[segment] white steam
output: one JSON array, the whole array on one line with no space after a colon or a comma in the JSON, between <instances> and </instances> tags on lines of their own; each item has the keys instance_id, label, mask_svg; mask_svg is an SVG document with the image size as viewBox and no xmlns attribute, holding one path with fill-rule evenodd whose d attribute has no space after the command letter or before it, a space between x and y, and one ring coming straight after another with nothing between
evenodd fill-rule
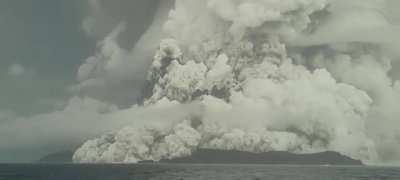
<instances>
[{"instance_id":1,"label":"white steam","mask_svg":"<svg viewBox=\"0 0 400 180\"><path fill-rule=\"evenodd\" d=\"M106 117L115 122L130 122L128 126L84 143L74 154L75 162L136 162L144 160L158 160L184 156L199 148L208 148L262 152L275 150L305 153L330 150L342 153L369 163L382 163L399 160L400 136L399 130L400 82L389 76L392 62L398 57L397 51L400 40L397 36L399 15L389 5L397 2L386 0L289 0L285 1L267 0L176 0L175 5L164 22L159 17L143 39L161 39L153 58L147 58L152 47L139 42L134 51L124 51L114 39L124 28L120 24L104 41L101 52L96 58L89 59L79 70L80 85L113 83L128 78L136 78L135 73L147 70L148 92L143 106L134 105L133 107L108 113ZM138 109L147 111L153 115L137 115ZM168 7L168 2L161 7Z\"/></svg>"}]
</instances>

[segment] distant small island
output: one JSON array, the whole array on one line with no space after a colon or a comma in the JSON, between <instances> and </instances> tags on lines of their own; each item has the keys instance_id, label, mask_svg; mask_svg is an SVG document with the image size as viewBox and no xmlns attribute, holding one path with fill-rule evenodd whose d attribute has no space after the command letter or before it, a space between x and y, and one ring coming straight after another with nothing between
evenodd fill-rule
<instances>
[{"instance_id":1,"label":"distant small island","mask_svg":"<svg viewBox=\"0 0 400 180\"><path fill-rule=\"evenodd\" d=\"M297 154L280 151L274 151L262 153L256 153L228 150L200 149L192 153L192 155L185 157L170 159L164 159L159 162L149 161L142 161L138 163L190 163L194 164L198 163L205 164L265 164L310 165L363 165L361 161L353 159L336 152L330 151L308 154ZM41 163L72 163L73 151L65 151L63 152L53 153L42 158L37 162Z\"/></svg>"}]
</instances>

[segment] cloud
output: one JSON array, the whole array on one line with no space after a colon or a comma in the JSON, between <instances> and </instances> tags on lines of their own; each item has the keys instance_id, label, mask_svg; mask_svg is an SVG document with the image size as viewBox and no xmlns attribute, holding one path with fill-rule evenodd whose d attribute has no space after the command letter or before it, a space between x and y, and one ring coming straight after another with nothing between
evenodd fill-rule
<instances>
[{"instance_id":1,"label":"cloud","mask_svg":"<svg viewBox=\"0 0 400 180\"><path fill-rule=\"evenodd\" d=\"M398 26L393 23L395 14L388 14L388 1L363 1L319 0L278 2L266 0L254 2L249 0L233 1L181 1L177 0L163 27L165 36L173 39L162 40L150 66L148 79L153 90L143 108L151 108L160 103L201 104L195 107L196 111L186 111L187 117L179 119L170 119L170 115L159 119L165 125L153 127L152 123L125 127L120 130L86 142L75 154L74 159L79 162L133 162L150 159L156 160L186 155L197 148L201 147L259 152L278 150L300 153L315 152L328 150L337 151L368 163L380 163L399 158L399 154L395 152L398 144L397 113L394 109L400 107L399 101L398 83L389 76L393 57L387 49L397 49L397 40L394 36ZM143 122L134 118L131 122Z\"/></svg>"},{"instance_id":2,"label":"cloud","mask_svg":"<svg viewBox=\"0 0 400 180\"><path fill-rule=\"evenodd\" d=\"M166 116L158 120L167 124L154 128L148 122L143 126L128 126L113 134L109 134L87 142L76 152L74 159L79 162L135 162L148 159L157 160L183 156L198 148L210 148L259 152L275 150L305 153L327 150L334 150L370 162L377 159L374 143L366 133L364 119L367 115L373 101L366 93L350 85L337 83L327 70L318 70L311 72L303 67L292 64L285 51L276 51L272 48L262 49L265 54L264 61L256 66L232 66L236 53L241 54L248 50L235 47L245 47L240 44L232 44L224 50L233 54L225 54L198 63L183 60L179 49L176 49L176 41L166 40L161 43L160 48L156 53L150 76L156 79L152 96L145 103L145 109L165 103L170 104L196 102L200 103L200 107L195 106L196 111L187 111L187 116L180 119L170 119ZM275 41L266 42L265 47L280 47L279 42ZM262 52L250 50L249 61L256 60L255 55ZM230 69L237 67L240 74L235 77ZM231 68L220 68L219 62L223 64L228 62L228 57L232 58L226 66ZM282 59L274 58L274 52L280 52L279 57L287 57ZM216 78L214 74L221 74L222 78ZM236 86L241 90L235 90ZM136 122L141 120L131 120Z\"/></svg>"},{"instance_id":3,"label":"cloud","mask_svg":"<svg viewBox=\"0 0 400 180\"><path fill-rule=\"evenodd\" d=\"M399 57L397 49L400 48L400 38L398 38L397 33L400 29L398 17L400 16L393 11L393 7L396 7L396 2L390 0L370 1L361 1L357 0L350 2L342 0L331 0L330 5L326 11L330 13L325 14L325 20L316 28L314 33L299 35L291 40L291 44L296 45L305 46L303 45L313 46L327 44L337 44L353 42L358 42L380 44L389 51L387 52Z\"/></svg>"},{"instance_id":4,"label":"cloud","mask_svg":"<svg viewBox=\"0 0 400 180\"><path fill-rule=\"evenodd\" d=\"M158 11L154 16L154 20L142 36L131 49L127 49L121 46L119 39L124 39L127 35L123 33L130 32L130 21L121 22L107 35L98 43L98 50L96 54L86 60L81 66L78 71L78 78L79 84L71 88L75 92L99 99L109 101L123 107L127 107L138 102L142 99L142 93L145 82L148 69L151 63L151 55L155 50L161 38L161 27L162 21L167 17L170 1L163 1L158 5ZM123 4L128 2L123 1ZM111 93L115 95L110 96Z\"/></svg>"},{"instance_id":5,"label":"cloud","mask_svg":"<svg viewBox=\"0 0 400 180\"><path fill-rule=\"evenodd\" d=\"M13 64L9 66L8 71L8 75L11 76L16 77L24 75L26 72L25 68L22 65L18 64Z\"/></svg>"},{"instance_id":6,"label":"cloud","mask_svg":"<svg viewBox=\"0 0 400 180\"><path fill-rule=\"evenodd\" d=\"M396 18L398 14L387 5L391 1L377 0L307 0L303 1L289 0L284 2L269 0L207 0L203 1L189 0L161 1L153 23L132 48L128 48L119 40L129 34L129 21L121 22L119 18L131 16L120 16L105 27L89 24L95 32L98 26L102 32L97 52L80 66L77 77L79 82L72 89L77 96L71 99L62 110L29 118L18 118L9 126L9 130L0 131L0 137L9 137L17 133L11 129L36 129L18 134L11 147L38 146L47 142L54 144L78 143L85 139L91 139L82 144L73 157L76 162L136 162L142 160L169 158L184 156L199 148L208 148L262 152L274 150L302 153L325 151L337 151L368 163L387 163L400 160L399 147L398 110L400 99L399 81L390 76L396 52L387 50L397 49L397 39L394 35L397 29ZM94 12L110 16L105 10L113 5L123 5L124 1L106 5L99 1L91 1ZM109 22L108 17L92 15L99 20ZM149 92L142 96L141 88ZM142 99L144 103L138 103L137 99Z\"/></svg>"}]
</instances>

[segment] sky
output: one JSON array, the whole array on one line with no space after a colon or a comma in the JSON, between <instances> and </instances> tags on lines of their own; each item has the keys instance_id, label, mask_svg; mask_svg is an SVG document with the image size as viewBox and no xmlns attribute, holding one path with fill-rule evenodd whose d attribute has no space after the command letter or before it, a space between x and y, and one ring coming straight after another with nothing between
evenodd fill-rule
<instances>
[{"instance_id":1,"label":"sky","mask_svg":"<svg viewBox=\"0 0 400 180\"><path fill-rule=\"evenodd\" d=\"M31 0L22 1L18 0L5 0L0 2L0 37L2 40L0 43L0 82L1 86L0 101L0 109L4 111L11 111L20 114L29 114L47 111L58 101L65 97L65 89L75 81L75 73L80 64L90 53L94 45L94 41L88 38L84 33L80 27L84 12L82 7L78 1L74 0L70 1L56 0L43 0L39 1Z\"/></svg>"},{"instance_id":2,"label":"sky","mask_svg":"<svg viewBox=\"0 0 400 180\"><path fill-rule=\"evenodd\" d=\"M89 35L85 30L83 23L84 19L91 14L88 2L80 0L1 0L0 5L0 110L0 125L4 127L6 122L14 116L21 116L26 117L49 112L64 106L71 94L69 88L77 83L77 72L79 67L89 56L93 55L99 39L102 35L95 36ZM137 40L151 21L152 14L157 6L138 3L136 5L130 1L115 7L111 7L107 10L118 20L126 18L128 9L134 11L135 18L130 18L131 23L129 40L125 47L132 46ZM28 152L44 150L24 148L19 150L4 148L0 150L0 161L8 161L31 160L37 156L33 157ZM111 30L104 29L104 34ZM7 137L11 142L13 137ZM149 17L144 20L142 16Z\"/></svg>"},{"instance_id":3,"label":"sky","mask_svg":"<svg viewBox=\"0 0 400 180\"><path fill-rule=\"evenodd\" d=\"M88 36L84 29L83 20L90 13L87 2L79 0L42 0L38 1L32 0L5 0L0 2L0 37L2 41L0 45L0 69L2 73L0 77L1 90L0 97L0 110L26 115L48 111L55 105L60 104L68 95L67 87L76 83L76 76L78 68L87 57L93 55L97 41L103 34L96 36ZM151 21L152 14L157 7L154 3L135 3L128 1L118 0L123 3L106 3L107 13L111 14L115 20L103 22L112 24L127 18L129 23L129 35L120 40L125 47L131 47L139 38ZM104 28L103 33L108 33L111 29ZM16 68L23 72L11 73Z\"/></svg>"}]
</instances>

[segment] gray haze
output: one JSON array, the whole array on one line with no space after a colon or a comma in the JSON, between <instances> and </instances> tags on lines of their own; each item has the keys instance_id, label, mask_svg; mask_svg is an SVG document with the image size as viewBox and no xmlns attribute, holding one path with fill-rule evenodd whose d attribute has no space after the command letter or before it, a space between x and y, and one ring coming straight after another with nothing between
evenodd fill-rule
<instances>
[{"instance_id":1,"label":"gray haze","mask_svg":"<svg viewBox=\"0 0 400 180\"><path fill-rule=\"evenodd\" d=\"M88 35L83 26L83 20L91 14L89 3L80 0L3 0L0 3L0 113L0 127L10 126L8 121L14 121L15 117L21 117L52 111L63 107L71 95L70 87L76 84L76 74L79 67L87 57L93 54L98 39L103 37ZM120 6L107 6L107 14L113 16L112 20L105 20L101 23L111 23L113 27L116 22L126 19L129 21L129 36L124 41L126 46L132 46L140 37L150 23L154 12L157 7L157 2L145 3L137 3L137 1L120 1ZM30 145L14 147L12 142L15 137L11 136L1 138L5 145L0 146L0 161L29 161L49 152L48 147L55 149L52 145ZM41 129L20 128L20 132L38 134ZM103 33L108 33L112 29L102 29ZM132 16L136 18L126 18Z\"/></svg>"},{"instance_id":2,"label":"gray haze","mask_svg":"<svg viewBox=\"0 0 400 180\"><path fill-rule=\"evenodd\" d=\"M0 95L0 110L5 111L11 111L16 113L29 114L48 110L52 106L64 96L66 87L74 82L76 69L82 61L85 58L90 54L93 44L82 32L80 26L83 15L82 6L77 3L80 1L46 0L37 1L33 0L5 0L0 2L0 73L0 82L1 86ZM21 72L16 72L12 73L13 69L18 70L18 66Z\"/></svg>"}]
</instances>

